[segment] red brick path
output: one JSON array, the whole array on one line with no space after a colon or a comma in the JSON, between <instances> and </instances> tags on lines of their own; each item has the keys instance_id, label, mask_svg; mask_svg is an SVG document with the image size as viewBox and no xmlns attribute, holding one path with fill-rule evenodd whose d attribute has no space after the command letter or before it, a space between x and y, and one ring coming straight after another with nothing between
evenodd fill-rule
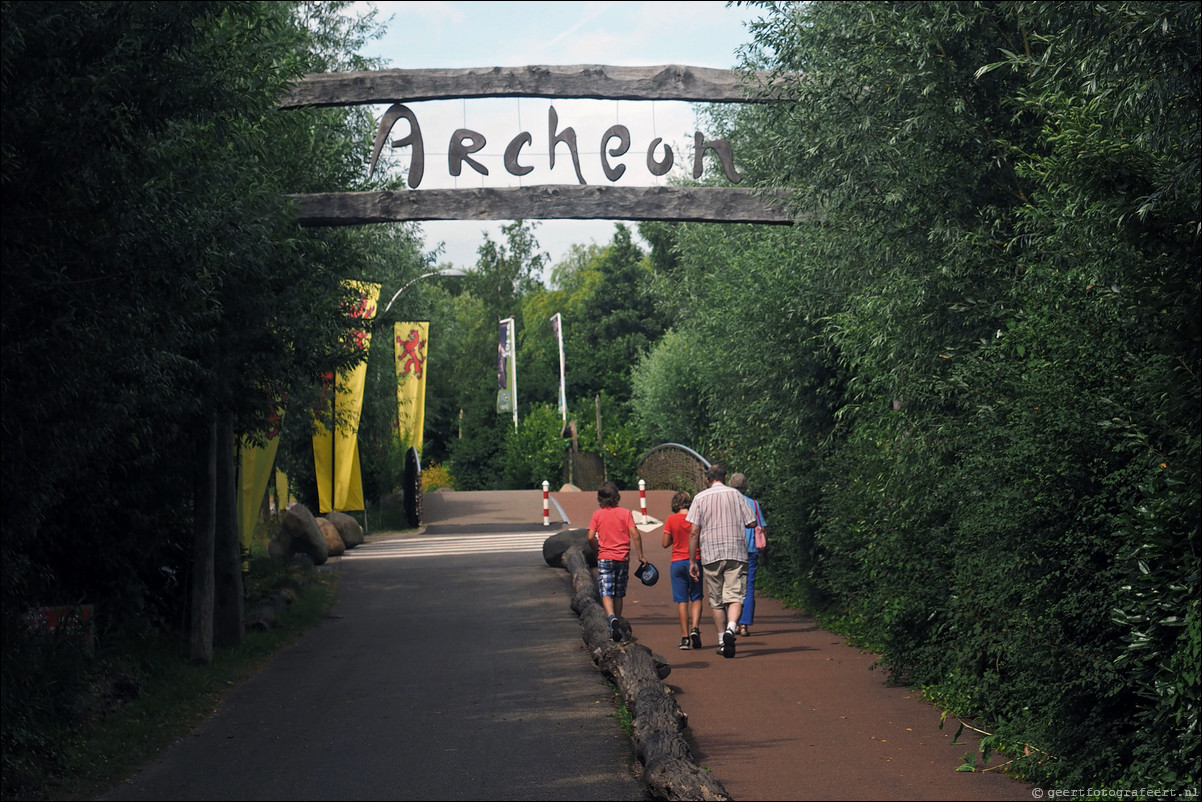
<instances>
[{"instance_id":1,"label":"red brick path","mask_svg":"<svg viewBox=\"0 0 1202 802\"><path fill-rule=\"evenodd\" d=\"M636 639L667 659L673 670L666 680L690 721L690 743L698 763L712 770L735 800L1032 800L1032 786L993 772L958 772L965 754L977 751L977 741L964 734L953 744L957 724L952 719L940 730L940 713L910 689L886 686L884 673L872 670L876 657L847 645L843 638L818 628L813 619L759 594L751 636L739 639L733 660L716 654L716 630L707 605L702 614L704 649L679 652L679 625L668 576L670 550L661 547L662 528L643 535L646 557L660 569L662 579L652 588L633 580L624 609ZM574 527L585 528L596 505L595 492L552 492ZM671 491L647 491L647 514L662 522L670 513ZM638 490L622 492L621 504L639 515Z\"/></svg>"}]
</instances>

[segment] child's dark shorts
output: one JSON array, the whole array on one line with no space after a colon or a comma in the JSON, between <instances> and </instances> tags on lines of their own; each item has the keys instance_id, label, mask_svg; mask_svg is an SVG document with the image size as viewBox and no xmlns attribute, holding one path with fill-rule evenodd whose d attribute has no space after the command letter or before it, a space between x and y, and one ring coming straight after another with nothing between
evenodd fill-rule
<instances>
[{"instance_id":1,"label":"child's dark shorts","mask_svg":"<svg viewBox=\"0 0 1202 802\"><path fill-rule=\"evenodd\" d=\"M689 570L689 559L671 561L670 571L673 601L677 603L684 603L702 600L702 581L692 579Z\"/></svg>"},{"instance_id":2,"label":"child's dark shorts","mask_svg":"<svg viewBox=\"0 0 1202 802\"><path fill-rule=\"evenodd\" d=\"M599 593L602 596L608 596L618 598L626 596L629 572L629 562L614 560L597 560L597 577Z\"/></svg>"}]
</instances>

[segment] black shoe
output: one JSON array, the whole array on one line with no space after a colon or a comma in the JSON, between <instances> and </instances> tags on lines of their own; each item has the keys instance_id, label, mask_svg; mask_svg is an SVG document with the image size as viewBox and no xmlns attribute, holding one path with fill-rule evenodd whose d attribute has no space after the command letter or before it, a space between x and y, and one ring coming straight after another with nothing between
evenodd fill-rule
<instances>
[{"instance_id":1,"label":"black shoe","mask_svg":"<svg viewBox=\"0 0 1202 802\"><path fill-rule=\"evenodd\" d=\"M701 634L698 628L692 628L690 635L692 649L698 649L702 648Z\"/></svg>"},{"instance_id":2,"label":"black shoe","mask_svg":"<svg viewBox=\"0 0 1202 802\"><path fill-rule=\"evenodd\" d=\"M723 633L721 653L726 658L732 658L735 653L735 646L736 636L734 631L728 629Z\"/></svg>"},{"instance_id":3,"label":"black shoe","mask_svg":"<svg viewBox=\"0 0 1202 802\"><path fill-rule=\"evenodd\" d=\"M622 634L620 628L619 620L617 617L609 618L610 631L612 640L616 642L622 640Z\"/></svg>"},{"instance_id":4,"label":"black shoe","mask_svg":"<svg viewBox=\"0 0 1202 802\"><path fill-rule=\"evenodd\" d=\"M689 650L692 648L689 637L685 636L686 637L682 637L680 643L678 647L679 650Z\"/></svg>"}]
</instances>

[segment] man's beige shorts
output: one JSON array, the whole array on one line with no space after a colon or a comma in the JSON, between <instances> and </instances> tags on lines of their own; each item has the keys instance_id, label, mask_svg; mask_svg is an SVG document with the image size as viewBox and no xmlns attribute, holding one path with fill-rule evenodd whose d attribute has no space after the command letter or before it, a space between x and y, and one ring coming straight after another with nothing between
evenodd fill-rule
<instances>
[{"instance_id":1,"label":"man's beige shorts","mask_svg":"<svg viewBox=\"0 0 1202 802\"><path fill-rule=\"evenodd\" d=\"M703 570L709 606L716 609L723 608L732 603L744 603L746 594L748 573L748 562L733 560L720 560L703 566Z\"/></svg>"}]
</instances>

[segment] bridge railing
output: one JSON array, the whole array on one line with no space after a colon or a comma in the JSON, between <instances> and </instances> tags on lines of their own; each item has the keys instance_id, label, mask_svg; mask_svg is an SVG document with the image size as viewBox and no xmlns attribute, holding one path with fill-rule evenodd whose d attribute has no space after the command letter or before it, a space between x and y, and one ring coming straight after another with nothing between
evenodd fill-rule
<instances>
[{"instance_id":1,"label":"bridge railing","mask_svg":"<svg viewBox=\"0 0 1202 802\"><path fill-rule=\"evenodd\" d=\"M675 443L665 443L651 449L640 457L639 462L638 475L646 484L647 489L656 489L685 490L694 495L706 487L705 472L710 466L709 461L687 446Z\"/></svg>"}]
</instances>

